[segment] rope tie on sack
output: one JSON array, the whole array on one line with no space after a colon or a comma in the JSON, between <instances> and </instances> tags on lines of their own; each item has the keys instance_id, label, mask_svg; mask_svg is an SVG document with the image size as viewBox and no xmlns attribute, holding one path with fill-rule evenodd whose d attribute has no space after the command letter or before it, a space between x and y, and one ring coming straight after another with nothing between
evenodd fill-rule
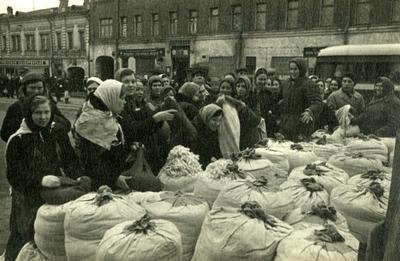
<instances>
[{"instance_id":1,"label":"rope tie on sack","mask_svg":"<svg viewBox=\"0 0 400 261\"><path fill-rule=\"evenodd\" d=\"M311 164L307 164L303 171L303 175L304 174L308 176L320 176L325 175L323 174L330 171L320 168L323 167L329 168L326 162L320 162L322 163L314 164L316 163Z\"/></svg>"},{"instance_id":2,"label":"rope tie on sack","mask_svg":"<svg viewBox=\"0 0 400 261\"><path fill-rule=\"evenodd\" d=\"M332 206L328 206L320 203L321 204L319 204L312 206L311 210L308 214L314 215L319 217L322 219L326 220L330 220L334 222L337 220L337 213L336 209Z\"/></svg>"},{"instance_id":3,"label":"rope tie on sack","mask_svg":"<svg viewBox=\"0 0 400 261\"><path fill-rule=\"evenodd\" d=\"M371 192L375 197L379 199L381 197L384 195L384 189L381 185L380 183L374 181L374 182L371 183L368 188L369 192Z\"/></svg>"},{"instance_id":4,"label":"rope tie on sack","mask_svg":"<svg viewBox=\"0 0 400 261\"><path fill-rule=\"evenodd\" d=\"M302 151L304 151L304 147L300 144L294 143L296 144L293 144L289 147L293 150Z\"/></svg>"},{"instance_id":5,"label":"rope tie on sack","mask_svg":"<svg viewBox=\"0 0 400 261\"><path fill-rule=\"evenodd\" d=\"M255 144L255 148L267 148L268 146L269 141L266 137L265 139L263 139L259 141Z\"/></svg>"},{"instance_id":6,"label":"rope tie on sack","mask_svg":"<svg viewBox=\"0 0 400 261\"><path fill-rule=\"evenodd\" d=\"M241 205L241 209L238 211L240 212L252 219L257 219L263 222L264 222L265 225L269 225L271 227L276 227L276 221L270 216L265 214L261 207L257 202L253 201L248 201Z\"/></svg>"},{"instance_id":7,"label":"rope tie on sack","mask_svg":"<svg viewBox=\"0 0 400 261\"><path fill-rule=\"evenodd\" d=\"M99 188L96 195L96 196L93 203L100 207L106 204L112 200L114 199L114 195L112 193L112 189L105 185L100 187Z\"/></svg>"},{"instance_id":8,"label":"rope tie on sack","mask_svg":"<svg viewBox=\"0 0 400 261\"><path fill-rule=\"evenodd\" d=\"M128 234L132 233L139 234L141 233L147 235L150 230L153 231L154 231L155 227L155 223L151 221L151 218L146 213L142 218L136 221L132 224L127 226L125 229L127 233Z\"/></svg>"},{"instance_id":9,"label":"rope tie on sack","mask_svg":"<svg viewBox=\"0 0 400 261\"><path fill-rule=\"evenodd\" d=\"M334 225L327 224L324 229L316 230L314 232L314 236L316 236L318 240L328 243L332 243L345 242L345 238L340 234Z\"/></svg>"},{"instance_id":10,"label":"rope tie on sack","mask_svg":"<svg viewBox=\"0 0 400 261\"><path fill-rule=\"evenodd\" d=\"M305 178L300 180L302 184L311 194L315 192L323 191L324 188L322 184L317 183L315 179L313 178Z\"/></svg>"},{"instance_id":11,"label":"rope tie on sack","mask_svg":"<svg viewBox=\"0 0 400 261\"><path fill-rule=\"evenodd\" d=\"M160 195L161 200L169 203L174 207L189 206L200 205L204 203L203 201L196 197L192 195L183 193L182 191L173 192L167 191Z\"/></svg>"},{"instance_id":12,"label":"rope tie on sack","mask_svg":"<svg viewBox=\"0 0 400 261\"><path fill-rule=\"evenodd\" d=\"M363 153L359 152L356 153L346 152L345 151L344 155L349 157L353 159L366 158ZM342 159L339 160L341 161L345 161L346 159L344 158Z\"/></svg>"},{"instance_id":13,"label":"rope tie on sack","mask_svg":"<svg viewBox=\"0 0 400 261\"><path fill-rule=\"evenodd\" d=\"M325 136L324 134L321 138L316 141L316 144L319 145L327 145L328 143L326 134Z\"/></svg>"},{"instance_id":14,"label":"rope tie on sack","mask_svg":"<svg viewBox=\"0 0 400 261\"><path fill-rule=\"evenodd\" d=\"M377 170L379 169L375 170L370 170L360 176L364 179L377 180L383 180L385 179L387 175L381 170Z\"/></svg>"},{"instance_id":15,"label":"rope tie on sack","mask_svg":"<svg viewBox=\"0 0 400 261\"><path fill-rule=\"evenodd\" d=\"M377 136L373 134L367 135L362 134L358 134L356 137L363 141L368 141L372 139L380 141L381 139Z\"/></svg>"},{"instance_id":16,"label":"rope tie on sack","mask_svg":"<svg viewBox=\"0 0 400 261\"><path fill-rule=\"evenodd\" d=\"M232 163L229 163L223 171L223 173L224 177L228 177L232 179L232 180L241 179L246 179L247 174L241 170L239 168L236 162Z\"/></svg>"}]
</instances>

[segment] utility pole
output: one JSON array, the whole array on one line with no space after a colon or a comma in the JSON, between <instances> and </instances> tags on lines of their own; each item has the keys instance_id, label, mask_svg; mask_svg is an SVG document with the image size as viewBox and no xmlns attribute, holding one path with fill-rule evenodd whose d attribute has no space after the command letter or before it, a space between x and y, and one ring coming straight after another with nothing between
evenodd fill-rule
<instances>
[{"instance_id":1,"label":"utility pole","mask_svg":"<svg viewBox=\"0 0 400 261\"><path fill-rule=\"evenodd\" d=\"M116 31L115 48L115 52L116 66L116 70L120 69L119 68L119 47L120 29L120 0L116 0L117 2L116 19Z\"/></svg>"}]
</instances>

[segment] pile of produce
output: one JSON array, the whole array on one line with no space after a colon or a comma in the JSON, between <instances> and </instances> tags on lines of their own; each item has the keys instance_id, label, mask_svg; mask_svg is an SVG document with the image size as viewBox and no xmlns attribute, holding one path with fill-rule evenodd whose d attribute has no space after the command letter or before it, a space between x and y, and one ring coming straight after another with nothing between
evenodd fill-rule
<instances>
[{"instance_id":1,"label":"pile of produce","mask_svg":"<svg viewBox=\"0 0 400 261\"><path fill-rule=\"evenodd\" d=\"M219 260L223 261L227 260L234 261L250 260L261 261L270 261L274 260L275 253L279 242L290 234L293 230L291 226L272 216L265 214L260 205L255 202L246 202L239 208L229 208L215 209L209 212L205 220L197 243L195 252L192 261L201 261L206 260L215 261Z\"/></svg>"},{"instance_id":2,"label":"pile of produce","mask_svg":"<svg viewBox=\"0 0 400 261\"><path fill-rule=\"evenodd\" d=\"M152 219L161 219L169 221L175 224L179 231L182 237L183 261L190 261L192 257L201 228L204 219L209 211L208 203L203 199L198 198L192 195L179 192L169 192L160 193L160 200L152 202L146 202L142 205Z\"/></svg>"},{"instance_id":3,"label":"pile of produce","mask_svg":"<svg viewBox=\"0 0 400 261\"><path fill-rule=\"evenodd\" d=\"M241 180L227 186L221 192L215 202L214 201L213 209L223 208L227 207L240 208L240 206L246 202L251 201L257 202L265 213L281 219L291 211L294 209L294 205L292 201L289 193L280 190L280 189L270 185L269 184L267 179L263 177L255 180Z\"/></svg>"},{"instance_id":4,"label":"pile of produce","mask_svg":"<svg viewBox=\"0 0 400 261\"><path fill-rule=\"evenodd\" d=\"M335 167L332 165L322 161L318 161L311 164L308 164L304 167L300 167L293 169L289 176L289 179L298 179L298 180L311 177L315 179L319 184L322 184L326 191L330 193L333 188L340 185L346 184L349 177L347 173L343 170Z\"/></svg>"},{"instance_id":5,"label":"pile of produce","mask_svg":"<svg viewBox=\"0 0 400 261\"><path fill-rule=\"evenodd\" d=\"M128 221L118 224L107 231L98 246L96 256L96 261L113 261L124 260L147 261L182 261L182 242L180 234L176 226L170 221L158 219L152 219L146 215L141 218L133 221Z\"/></svg>"},{"instance_id":6,"label":"pile of produce","mask_svg":"<svg viewBox=\"0 0 400 261\"><path fill-rule=\"evenodd\" d=\"M166 163L160 171L159 176L160 181L164 184L164 190L175 191L179 191L192 192L195 181L197 176L202 170L201 166L199 162L199 156L192 153L189 149L179 145L173 148L170 152L167 159Z\"/></svg>"}]
</instances>

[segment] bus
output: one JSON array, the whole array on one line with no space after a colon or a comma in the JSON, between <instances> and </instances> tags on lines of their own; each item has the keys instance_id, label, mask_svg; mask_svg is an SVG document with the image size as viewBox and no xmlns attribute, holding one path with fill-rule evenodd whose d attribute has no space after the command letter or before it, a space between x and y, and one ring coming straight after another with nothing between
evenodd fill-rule
<instances>
[{"instance_id":1,"label":"bus","mask_svg":"<svg viewBox=\"0 0 400 261\"><path fill-rule=\"evenodd\" d=\"M339 78L346 72L353 72L356 82L355 89L362 94L368 102L373 96L373 91L374 81L380 76L385 76L391 79L395 85L396 94L400 94L400 44L374 44L372 45L344 45L328 47L321 50L318 55L315 70L316 74L320 76L320 78L325 79L334 77Z\"/></svg>"}]
</instances>

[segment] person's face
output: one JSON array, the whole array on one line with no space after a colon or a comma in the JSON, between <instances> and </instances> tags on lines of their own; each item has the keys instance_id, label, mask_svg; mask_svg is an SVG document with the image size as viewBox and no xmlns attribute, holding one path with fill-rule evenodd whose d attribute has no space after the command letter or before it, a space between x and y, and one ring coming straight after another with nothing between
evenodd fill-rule
<instances>
[{"instance_id":1,"label":"person's face","mask_svg":"<svg viewBox=\"0 0 400 261\"><path fill-rule=\"evenodd\" d=\"M240 97L245 97L247 94L247 90L246 85L243 81L239 81L236 85L237 96L238 95Z\"/></svg>"},{"instance_id":2,"label":"person's face","mask_svg":"<svg viewBox=\"0 0 400 261\"><path fill-rule=\"evenodd\" d=\"M121 113L123 110L126 103L125 99L126 97L127 91L126 87L122 86L120 95L115 109L116 111L114 112L119 113Z\"/></svg>"},{"instance_id":3,"label":"person's face","mask_svg":"<svg viewBox=\"0 0 400 261\"><path fill-rule=\"evenodd\" d=\"M165 77L161 79L162 85L164 87L170 85L170 79L167 77Z\"/></svg>"},{"instance_id":4,"label":"person's face","mask_svg":"<svg viewBox=\"0 0 400 261\"><path fill-rule=\"evenodd\" d=\"M223 82L220 87L220 94L227 95L232 95L233 91L231 85L229 83L225 82Z\"/></svg>"},{"instance_id":5,"label":"person's face","mask_svg":"<svg viewBox=\"0 0 400 261\"><path fill-rule=\"evenodd\" d=\"M332 91L335 91L339 89L339 85L337 81L336 80L332 80L329 85L329 89Z\"/></svg>"},{"instance_id":6,"label":"person's face","mask_svg":"<svg viewBox=\"0 0 400 261\"><path fill-rule=\"evenodd\" d=\"M267 83L267 75L265 74L261 74L257 76L256 80L256 84L259 90L260 89L264 89Z\"/></svg>"},{"instance_id":7,"label":"person's face","mask_svg":"<svg viewBox=\"0 0 400 261\"><path fill-rule=\"evenodd\" d=\"M88 95L95 92L99 85L98 83L94 82L90 83L87 87L87 95Z\"/></svg>"},{"instance_id":8,"label":"person's face","mask_svg":"<svg viewBox=\"0 0 400 261\"><path fill-rule=\"evenodd\" d=\"M349 93L353 92L354 85L354 81L350 78L348 77L344 77L342 80L342 89L344 92Z\"/></svg>"},{"instance_id":9,"label":"person's face","mask_svg":"<svg viewBox=\"0 0 400 261\"><path fill-rule=\"evenodd\" d=\"M208 123L208 125L209 129L213 131L217 131L219 127L223 117L223 115L219 115L219 116L212 117Z\"/></svg>"},{"instance_id":10,"label":"person's face","mask_svg":"<svg viewBox=\"0 0 400 261\"><path fill-rule=\"evenodd\" d=\"M316 84L318 88L319 88L321 93L324 93L325 89L325 85L324 82L320 81L319 80Z\"/></svg>"},{"instance_id":11,"label":"person's face","mask_svg":"<svg viewBox=\"0 0 400 261\"><path fill-rule=\"evenodd\" d=\"M292 63L289 64L289 72L290 76L292 79L296 79L300 76L300 72L298 67L297 64L292 62Z\"/></svg>"},{"instance_id":12,"label":"person's face","mask_svg":"<svg viewBox=\"0 0 400 261\"><path fill-rule=\"evenodd\" d=\"M135 86L135 77L132 73L131 75L127 75L123 77L122 77L121 81L126 90L126 96L133 95Z\"/></svg>"},{"instance_id":13,"label":"person's face","mask_svg":"<svg viewBox=\"0 0 400 261\"><path fill-rule=\"evenodd\" d=\"M39 81L39 82L28 84L26 87L26 92L27 96L32 96L38 94L43 94L44 92L44 86L43 82Z\"/></svg>"},{"instance_id":14,"label":"person's face","mask_svg":"<svg viewBox=\"0 0 400 261\"><path fill-rule=\"evenodd\" d=\"M204 84L205 79L204 78L202 74L195 74L192 80L194 82L200 84Z\"/></svg>"},{"instance_id":15,"label":"person's face","mask_svg":"<svg viewBox=\"0 0 400 261\"><path fill-rule=\"evenodd\" d=\"M45 102L47 103L40 104L32 113L32 120L34 124L40 127L45 127L49 124L51 116L51 110L49 102Z\"/></svg>"},{"instance_id":16,"label":"person's face","mask_svg":"<svg viewBox=\"0 0 400 261\"><path fill-rule=\"evenodd\" d=\"M201 96L200 90L199 89L193 97L192 96L192 101L195 102L195 103L200 101L202 97Z\"/></svg>"},{"instance_id":17,"label":"person's face","mask_svg":"<svg viewBox=\"0 0 400 261\"><path fill-rule=\"evenodd\" d=\"M272 84L271 90L274 92L279 92L280 90L280 85L278 81L276 80L274 80Z\"/></svg>"},{"instance_id":18,"label":"person's face","mask_svg":"<svg viewBox=\"0 0 400 261\"><path fill-rule=\"evenodd\" d=\"M159 96L161 95L162 87L162 83L157 81L155 83L154 81L151 87L152 91L154 95Z\"/></svg>"},{"instance_id":19,"label":"person's face","mask_svg":"<svg viewBox=\"0 0 400 261\"><path fill-rule=\"evenodd\" d=\"M383 87L382 83L376 83L374 86L374 91L376 96L378 97L382 97L383 95Z\"/></svg>"},{"instance_id":20,"label":"person's face","mask_svg":"<svg viewBox=\"0 0 400 261\"><path fill-rule=\"evenodd\" d=\"M165 95L165 98L172 97L170 98L174 98L175 94L174 96L174 92L175 91L171 90Z\"/></svg>"},{"instance_id":21,"label":"person's face","mask_svg":"<svg viewBox=\"0 0 400 261\"><path fill-rule=\"evenodd\" d=\"M144 97L144 85L140 82L139 81L135 83L134 91L133 94L135 97L137 101L142 101Z\"/></svg>"}]
</instances>

